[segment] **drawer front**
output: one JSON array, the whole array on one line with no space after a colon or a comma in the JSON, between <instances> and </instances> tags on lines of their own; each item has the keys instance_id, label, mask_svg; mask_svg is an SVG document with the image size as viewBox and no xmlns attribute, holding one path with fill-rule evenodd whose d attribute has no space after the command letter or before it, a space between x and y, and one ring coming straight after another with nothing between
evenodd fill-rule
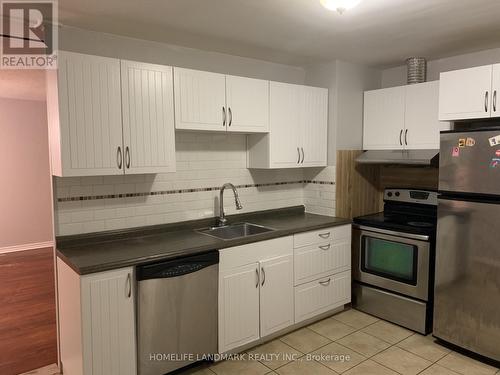
<instances>
[{"instance_id":1,"label":"drawer front","mask_svg":"<svg viewBox=\"0 0 500 375\"><path fill-rule=\"evenodd\" d=\"M330 275L346 271L351 269L351 238L345 238L339 240L321 243L303 247L294 250L295 254L294 284L298 285Z\"/></svg>"},{"instance_id":2,"label":"drawer front","mask_svg":"<svg viewBox=\"0 0 500 375\"><path fill-rule=\"evenodd\" d=\"M219 270L225 270L230 269L261 261L262 260L293 254L293 236L288 236L269 240L256 242L239 246L219 250L220 257L219 264Z\"/></svg>"},{"instance_id":3,"label":"drawer front","mask_svg":"<svg viewBox=\"0 0 500 375\"><path fill-rule=\"evenodd\" d=\"M341 306L351 301L351 272L347 271L336 275L333 275L323 278L295 287L295 324Z\"/></svg>"},{"instance_id":4,"label":"drawer front","mask_svg":"<svg viewBox=\"0 0 500 375\"><path fill-rule=\"evenodd\" d=\"M294 248L297 248L334 240L346 238L351 238L351 224L342 226L327 228L319 230L309 232L301 233L294 235Z\"/></svg>"}]
</instances>

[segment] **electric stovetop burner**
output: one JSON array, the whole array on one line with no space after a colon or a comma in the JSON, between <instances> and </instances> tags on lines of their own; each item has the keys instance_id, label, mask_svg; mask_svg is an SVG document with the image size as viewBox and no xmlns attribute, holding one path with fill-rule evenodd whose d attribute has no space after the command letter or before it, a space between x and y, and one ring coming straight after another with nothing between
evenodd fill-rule
<instances>
[{"instance_id":1,"label":"electric stovetop burner","mask_svg":"<svg viewBox=\"0 0 500 375\"><path fill-rule=\"evenodd\" d=\"M437 192L419 190L403 189L386 189L384 196L384 211L375 214L358 217L353 220L357 224L406 233L429 235L435 235L437 224Z\"/></svg>"}]
</instances>

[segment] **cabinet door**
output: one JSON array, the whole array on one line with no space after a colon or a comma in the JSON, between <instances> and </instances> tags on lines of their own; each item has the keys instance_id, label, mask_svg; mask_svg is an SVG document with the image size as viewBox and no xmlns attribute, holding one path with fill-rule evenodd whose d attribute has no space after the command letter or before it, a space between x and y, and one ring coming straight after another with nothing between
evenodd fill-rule
<instances>
[{"instance_id":1,"label":"cabinet door","mask_svg":"<svg viewBox=\"0 0 500 375\"><path fill-rule=\"evenodd\" d=\"M226 131L226 123L227 119L225 89L225 75L201 71L178 68L174 68L174 87L175 109L175 119L176 129L216 131Z\"/></svg>"},{"instance_id":2,"label":"cabinet door","mask_svg":"<svg viewBox=\"0 0 500 375\"><path fill-rule=\"evenodd\" d=\"M261 338L286 327L293 325L294 321L293 260L293 255L287 255L263 261L260 262L261 285L260 296L260 328Z\"/></svg>"},{"instance_id":3,"label":"cabinet door","mask_svg":"<svg viewBox=\"0 0 500 375\"><path fill-rule=\"evenodd\" d=\"M227 121L227 130L233 132L256 133L265 133L269 131L269 81L233 76L226 76L226 91L228 118Z\"/></svg>"},{"instance_id":4,"label":"cabinet door","mask_svg":"<svg viewBox=\"0 0 500 375\"><path fill-rule=\"evenodd\" d=\"M133 268L118 269L82 277L81 282L82 304L83 364L83 373L87 375L136 375L136 343L135 320L135 306L133 284Z\"/></svg>"},{"instance_id":5,"label":"cabinet door","mask_svg":"<svg viewBox=\"0 0 500 375\"><path fill-rule=\"evenodd\" d=\"M491 94L492 72L492 65L478 67L442 73L440 77L439 108L439 119L445 121L453 120L470 119L489 118L491 113Z\"/></svg>"},{"instance_id":6,"label":"cabinet door","mask_svg":"<svg viewBox=\"0 0 500 375\"><path fill-rule=\"evenodd\" d=\"M295 324L344 305L351 301L351 272L348 271L320 279L295 287Z\"/></svg>"},{"instance_id":7,"label":"cabinet door","mask_svg":"<svg viewBox=\"0 0 500 375\"><path fill-rule=\"evenodd\" d=\"M364 121L363 144L365 150L403 149L403 137L405 117L405 86L364 92Z\"/></svg>"},{"instance_id":8,"label":"cabinet door","mask_svg":"<svg viewBox=\"0 0 500 375\"><path fill-rule=\"evenodd\" d=\"M270 82L270 89L270 168L277 168L299 167L301 157L299 145L299 137L302 135L299 123L301 96L302 86L275 82Z\"/></svg>"},{"instance_id":9,"label":"cabinet door","mask_svg":"<svg viewBox=\"0 0 500 375\"><path fill-rule=\"evenodd\" d=\"M224 352L256 340L259 338L259 263L252 263L247 265L226 270L221 270L219 277L219 352Z\"/></svg>"},{"instance_id":10,"label":"cabinet door","mask_svg":"<svg viewBox=\"0 0 500 375\"><path fill-rule=\"evenodd\" d=\"M65 52L61 51L59 55L58 84L60 135L62 167L62 176L83 176L123 174L123 162L120 78L120 62L116 59Z\"/></svg>"},{"instance_id":11,"label":"cabinet door","mask_svg":"<svg viewBox=\"0 0 500 375\"><path fill-rule=\"evenodd\" d=\"M167 66L155 65L129 61L121 61L122 99L123 121L124 159L125 174L140 173L162 173L175 171L175 145L174 122L173 87L172 68Z\"/></svg>"},{"instance_id":12,"label":"cabinet door","mask_svg":"<svg viewBox=\"0 0 500 375\"><path fill-rule=\"evenodd\" d=\"M492 95L491 116L494 117L500 117L500 64L495 64L497 65L493 65L493 69L492 90Z\"/></svg>"},{"instance_id":13,"label":"cabinet door","mask_svg":"<svg viewBox=\"0 0 500 375\"><path fill-rule=\"evenodd\" d=\"M302 86L300 123L302 134L299 142L301 148L302 156L301 165L305 167L318 167L327 165L327 138L328 116L328 90L321 88L303 86Z\"/></svg>"},{"instance_id":14,"label":"cabinet door","mask_svg":"<svg viewBox=\"0 0 500 375\"><path fill-rule=\"evenodd\" d=\"M439 81L435 81L425 83L406 86L406 91L405 132L403 136L406 149L439 149L440 145L440 130L450 130L450 124L446 122L440 122L438 118L439 96Z\"/></svg>"}]
</instances>

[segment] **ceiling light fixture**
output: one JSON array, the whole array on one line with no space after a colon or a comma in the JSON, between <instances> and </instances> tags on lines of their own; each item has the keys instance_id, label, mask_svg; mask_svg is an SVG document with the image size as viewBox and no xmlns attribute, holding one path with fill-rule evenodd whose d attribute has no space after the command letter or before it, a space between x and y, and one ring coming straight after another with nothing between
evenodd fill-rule
<instances>
[{"instance_id":1,"label":"ceiling light fixture","mask_svg":"<svg viewBox=\"0 0 500 375\"><path fill-rule=\"evenodd\" d=\"M346 11L358 5L362 0L320 0L321 4L326 8L333 11L337 11L339 14L343 14Z\"/></svg>"}]
</instances>

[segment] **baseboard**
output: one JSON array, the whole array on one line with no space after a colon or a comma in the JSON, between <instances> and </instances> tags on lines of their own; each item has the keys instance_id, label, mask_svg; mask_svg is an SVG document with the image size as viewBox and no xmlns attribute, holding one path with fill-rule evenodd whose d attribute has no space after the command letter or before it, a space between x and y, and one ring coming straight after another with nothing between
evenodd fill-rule
<instances>
[{"instance_id":1,"label":"baseboard","mask_svg":"<svg viewBox=\"0 0 500 375\"><path fill-rule=\"evenodd\" d=\"M6 247L0 247L0 254L4 253L8 253L22 251L38 249L46 248L55 246L54 245L54 241L48 241L44 242L32 243L28 244L18 245Z\"/></svg>"},{"instance_id":2,"label":"baseboard","mask_svg":"<svg viewBox=\"0 0 500 375\"><path fill-rule=\"evenodd\" d=\"M52 364L52 365L47 366L21 374L19 375L58 375L60 374L58 366L56 364Z\"/></svg>"}]
</instances>

